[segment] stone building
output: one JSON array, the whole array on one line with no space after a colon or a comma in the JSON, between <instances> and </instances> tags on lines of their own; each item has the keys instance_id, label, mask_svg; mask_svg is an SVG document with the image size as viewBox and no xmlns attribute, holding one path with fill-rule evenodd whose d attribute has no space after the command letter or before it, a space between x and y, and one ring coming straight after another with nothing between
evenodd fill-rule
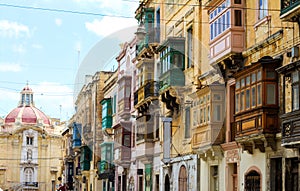
<instances>
[{"instance_id":1,"label":"stone building","mask_svg":"<svg viewBox=\"0 0 300 191\"><path fill-rule=\"evenodd\" d=\"M62 183L59 178L62 174L62 155L63 151L62 142L60 131L64 127L57 126L53 124L50 118L35 106L33 99L33 90L26 85L21 92L20 100L17 107L10 112L4 119L4 121L1 125L0 134L0 159L0 187L4 190L49 190L56 191L58 184Z\"/></svg>"}]
</instances>

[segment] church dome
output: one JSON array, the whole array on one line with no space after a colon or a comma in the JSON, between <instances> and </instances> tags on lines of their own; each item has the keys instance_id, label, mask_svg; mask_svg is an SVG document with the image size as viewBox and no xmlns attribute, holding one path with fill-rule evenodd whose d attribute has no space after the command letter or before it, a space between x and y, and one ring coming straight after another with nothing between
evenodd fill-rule
<instances>
[{"instance_id":1,"label":"church dome","mask_svg":"<svg viewBox=\"0 0 300 191\"><path fill-rule=\"evenodd\" d=\"M4 122L6 124L16 123L25 124L39 124L50 125L50 121L48 117L40 110L38 109L34 106L33 97L33 93L32 89L28 87L28 85L23 88L23 89L20 94L21 94L21 98L18 107L14 109L5 117Z\"/></svg>"}]
</instances>

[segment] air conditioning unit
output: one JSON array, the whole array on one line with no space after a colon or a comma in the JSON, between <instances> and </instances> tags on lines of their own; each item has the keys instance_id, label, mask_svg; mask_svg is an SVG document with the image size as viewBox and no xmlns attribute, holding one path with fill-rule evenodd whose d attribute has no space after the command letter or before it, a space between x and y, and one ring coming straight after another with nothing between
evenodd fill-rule
<instances>
[{"instance_id":1,"label":"air conditioning unit","mask_svg":"<svg viewBox=\"0 0 300 191\"><path fill-rule=\"evenodd\" d=\"M299 48L297 46L293 46L295 47L292 47L291 52L291 56L292 58L299 57Z\"/></svg>"}]
</instances>

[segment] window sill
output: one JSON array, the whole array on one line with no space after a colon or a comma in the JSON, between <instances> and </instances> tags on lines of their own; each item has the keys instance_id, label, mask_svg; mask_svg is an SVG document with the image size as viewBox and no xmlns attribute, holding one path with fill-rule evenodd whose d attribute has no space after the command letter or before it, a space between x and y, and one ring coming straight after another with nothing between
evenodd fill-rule
<instances>
[{"instance_id":1,"label":"window sill","mask_svg":"<svg viewBox=\"0 0 300 191\"><path fill-rule=\"evenodd\" d=\"M266 16L262 19L258 20L254 25L254 29L257 30L258 27L265 23L270 21L271 20L271 16L269 15L267 16Z\"/></svg>"}]
</instances>

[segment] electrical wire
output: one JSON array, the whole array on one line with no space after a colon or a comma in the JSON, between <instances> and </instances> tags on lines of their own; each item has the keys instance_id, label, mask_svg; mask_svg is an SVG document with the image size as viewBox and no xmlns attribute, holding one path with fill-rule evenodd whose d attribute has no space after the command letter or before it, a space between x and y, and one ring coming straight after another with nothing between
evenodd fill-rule
<instances>
[{"instance_id":1,"label":"electrical wire","mask_svg":"<svg viewBox=\"0 0 300 191\"><path fill-rule=\"evenodd\" d=\"M85 15L100 16L105 17L103 16L113 17L133 19L132 18L131 16L117 15L111 15L98 13L88 12L76 11L61 9L48 8L36 7L30 6L16 5L12 4L0 3L0 6L5 7L19 8L23 9L36 10L43 11L56 12L67 13L74 14Z\"/></svg>"}]
</instances>

